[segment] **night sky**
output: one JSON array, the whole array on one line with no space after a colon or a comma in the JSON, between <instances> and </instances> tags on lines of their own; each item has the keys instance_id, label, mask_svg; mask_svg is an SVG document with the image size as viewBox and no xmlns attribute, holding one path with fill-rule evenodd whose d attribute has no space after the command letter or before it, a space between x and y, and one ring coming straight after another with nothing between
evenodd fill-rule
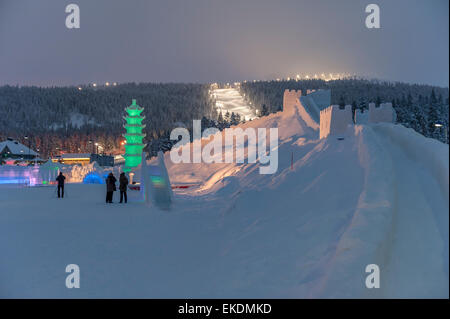
<instances>
[{"instance_id":1,"label":"night sky","mask_svg":"<svg viewBox=\"0 0 450 319\"><path fill-rule=\"evenodd\" d=\"M398 0L394 1L324 0L164 0L159 1L137 0L0 0L0 85L7 84L54 86L112 82L219 82L278 78L303 74L347 72L381 79L448 86L449 70L449 35L448 0ZM381 29L367 29L364 22L366 17L365 8L368 3L377 3L381 10ZM65 7L71 3L79 4L81 12L81 29L67 29Z\"/></svg>"}]
</instances>

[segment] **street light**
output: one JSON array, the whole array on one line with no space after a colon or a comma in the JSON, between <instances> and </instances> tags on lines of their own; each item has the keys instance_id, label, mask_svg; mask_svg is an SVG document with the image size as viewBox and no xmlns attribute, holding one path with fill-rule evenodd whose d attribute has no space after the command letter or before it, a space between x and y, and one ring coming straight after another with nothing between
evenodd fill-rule
<instances>
[{"instance_id":1,"label":"street light","mask_svg":"<svg viewBox=\"0 0 450 319\"><path fill-rule=\"evenodd\" d=\"M28 157L30 157L30 149L31 145L30 144L31 142L28 136L27 135L23 137L27 140L28 140Z\"/></svg>"}]
</instances>

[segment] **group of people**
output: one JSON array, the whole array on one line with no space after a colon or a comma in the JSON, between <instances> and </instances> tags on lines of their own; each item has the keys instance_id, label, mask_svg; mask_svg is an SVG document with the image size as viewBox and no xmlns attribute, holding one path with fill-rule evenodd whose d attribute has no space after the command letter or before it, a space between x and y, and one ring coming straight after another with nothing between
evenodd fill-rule
<instances>
[{"instance_id":1,"label":"group of people","mask_svg":"<svg viewBox=\"0 0 450 319\"><path fill-rule=\"evenodd\" d=\"M113 195L114 191L116 191L116 184L117 180L111 171L106 179L107 194L106 192L106 203L112 203ZM120 202L121 204L123 201L127 204L127 193L128 179L123 171L120 175L119 180Z\"/></svg>"},{"instance_id":2,"label":"group of people","mask_svg":"<svg viewBox=\"0 0 450 319\"><path fill-rule=\"evenodd\" d=\"M106 203L112 203L114 190L116 192L116 184L117 180L111 171L106 178L106 186L107 190L106 195ZM129 181L124 172L120 173L119 181L120 203L127 202L127 189ZM64 191L65 177L61 171L56 179L58 183L57 192L58 198L64 198Z\"/></svg>"}]
</instances>

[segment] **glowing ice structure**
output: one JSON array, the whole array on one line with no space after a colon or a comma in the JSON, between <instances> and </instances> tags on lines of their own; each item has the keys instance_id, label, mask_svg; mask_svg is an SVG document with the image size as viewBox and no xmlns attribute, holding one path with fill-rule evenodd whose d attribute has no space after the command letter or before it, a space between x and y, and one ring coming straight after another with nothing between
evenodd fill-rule
<instances>
[{"instance_id":1,"label":"glowing ice structure","mask_svg":"<svg viewBox=\"0 0 450 319\"><path fill-rule=\"evenodd\" d=\"M141 193L146 204L150 206L152 203L161 209L166 210L170 209L173 195L169 178L164 161L164 157L162 152L158 152L158 161L157 165L147 165L144 154L143 154L141 169Z\"/></svg>"},{"instance_id":2,"label":"glowing ice structure","mask_svg":"<svg viewBox=\"0 0 450 319\"><path fill-rule=\"evenodd\" d=\"M146 127L142 123L145 117L145 116L140 115L144 109L136 104L136 100L134 98L131 105L125 109L127 116L123 118L127 121L124 127L127 133L122 135L126 139L124 159L125 157L125 164L123 170L125 172L130 172L134 168L138 167L141 162L142 152L145 145L143 143L143 139L146 135L141 132Z\"/></svg>"},{"instance_id":3,"label":"glowing ice structure","mask_svg":"<svg viewBox=\"0 0 450 319\"><path fill-rule=\"evenodd\" d=\"M30 186L34 186L37 184L42 184L42 179L39 172L39 166L13 166L5 165L0 167L0 185L5 185Z\"/></svg>"},{"instance_id":4,"label":"glowing ice structure","mask_svg":"<svg viewBox=\"0 0 450 319\"><path fill-rule=\"evenodd\" d=\"M84 178L83 179L83 184L105 184L105 181L107 177L107 174L104 174L104 176L101 176L99 173L95 172L91 172L87 174L86 174Z\"/></svg>"}]
</instances>

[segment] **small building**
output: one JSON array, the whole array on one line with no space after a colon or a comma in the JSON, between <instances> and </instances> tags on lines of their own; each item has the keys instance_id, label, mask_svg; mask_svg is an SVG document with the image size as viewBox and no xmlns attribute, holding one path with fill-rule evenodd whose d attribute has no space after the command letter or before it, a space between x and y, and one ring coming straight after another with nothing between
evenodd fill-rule
<instances>
[{"instance_id":1,"label":"small building","mask_svg":"<svg viewBox=\"0 0 450 319\"><path fill-rule=\"evenodd\" d=\"M112 156L99 154L83 153L66 153L61 155L52 157L52 162L56 163L57 162L63 164L70 165L74 165L78 164L85 165L96 161L99 166L114 166L114 157Z\"/></svg>"},{"instance_id":2,"label":"small building","mask_svg":"<svg viewBox=\"0 0 450 319\"><path fill-rule=\"evenodd\" d=\"M54 163L58 162L58 163L70 165L79 164L83 165L91 163L90 162L90 158L91 154L89 153L64 153L64 154L56 156L55 156L51 159Z\"/></svg>"},{"instance_id":3,"label":"small building","mask_svg":"<svg viewBox=\"0 0 450 319\"><path fill-rule=\"evenodd\" d=\"M39 157L38 153L26 146L11 138L8 138L6 141L0 142L0 159L5 159L26 160L33 160Z\"/></svg>"}]
</instances>

